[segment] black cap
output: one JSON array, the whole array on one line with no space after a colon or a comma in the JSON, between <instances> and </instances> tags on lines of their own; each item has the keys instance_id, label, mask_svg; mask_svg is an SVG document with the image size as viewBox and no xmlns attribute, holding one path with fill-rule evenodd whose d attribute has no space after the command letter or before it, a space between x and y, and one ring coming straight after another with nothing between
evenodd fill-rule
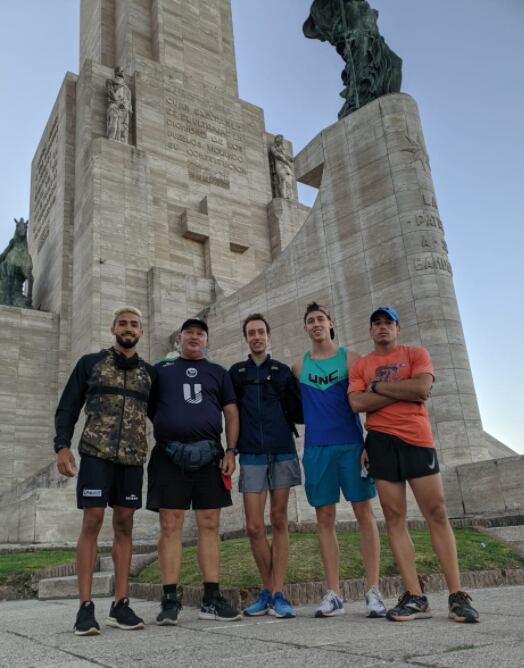
<instances>
[{"instance_id":1,"label":"black cap","mask_svg":"<svg viewBox=\"0 0 524 668\"><path fill-rule=\"evenodd\" d=\"M193 326L197 326L204 330L208 335L208 328L207 324L204 320L197 318L189 318L182 324L181 331L189 328Z\"/></svg>"}]
</instances>

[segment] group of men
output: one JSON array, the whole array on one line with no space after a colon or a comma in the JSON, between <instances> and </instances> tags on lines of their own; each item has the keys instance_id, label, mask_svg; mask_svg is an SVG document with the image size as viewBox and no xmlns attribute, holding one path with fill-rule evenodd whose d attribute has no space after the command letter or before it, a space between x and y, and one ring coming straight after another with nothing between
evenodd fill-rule
<instances>
[{"instance_id":1,"label":"group of men","mask_svg":"<svg viewBox=\"0 0 524 668\"><path fill-rule=\"evenodd\" d=\"M208 325L198 317L184 321L179 335L180 357L163 359L153 367L140 358L135 349L143 332L140 310L129 306L117 310L111 330L116 339L112 348L81 357L64 390L56 412L55 448L59 472L70 477L76 475L76 461L70 449L75 425L85 404L86 421L79 443L80 463L77 484L77 504L84 514L77 550L77 568L80 603L74 630L77 635L100 634L91 594L92 576L97 554L97 540L107 505L113 508L115 596L105 623L123 629L144 628L144 622L129 606L128 586L132 549L133 512L142 505L143 466L148 454L146 435L147 416L153 423L155 444L148 462L147 508L159 513L160 531L158 554L163 592L157 625L176 625L182 608L180 580L184 515L190 507L195 511L198 534L197 556L204 586L199 618L234 622L243 615L222 596L219 586L220 539L219 534L220 509L231 505L231 478L239 455L239 491L243 497L247 534L262 583L258 598L242 612L247 617L269 614L279 618L295 618L296 611L283 593L288 561L288 504L290 488L301 484L301 470L294 438L296 423L305 423L303 466L306 497L316 512L318 541L328 589L314 616L329 617L345 613L339 582L339 550L336 531L336 506L342 493L352 506L359 528L367 583L366 616L401 621L432 617L416 571L415 552L406 524L406 481L410 486L426 522L449 589L449 618L461 622L479 621L468 594L462 591L454 536L446 512L442 483L426 405L435 376L427 350L398 344L400 321L394 308L380 306L369 317L373 352L363 357L336 344L333 319L326 307L315 302L307 305L303 323L312 348L290 368L270 357L271 326L260 312L249 315L241 326L250 356L227 370L207 358ZM378 493L385 519L389 542L406 590L394 607L387 611L379 590L380 540L371 500ZM272 536L269 543L264 520L268 495ZM367 434L365 444L359 413L365 413ZM224 417L226 449L220 444Z\"/></svg>"}]
</instances>

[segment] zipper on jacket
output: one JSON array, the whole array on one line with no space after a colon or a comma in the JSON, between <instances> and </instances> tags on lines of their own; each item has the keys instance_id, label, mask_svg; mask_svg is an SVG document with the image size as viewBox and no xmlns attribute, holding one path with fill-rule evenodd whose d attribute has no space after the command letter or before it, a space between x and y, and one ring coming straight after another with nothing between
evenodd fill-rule
<instances>
[{"instance_id":1,"label":"zipper on jacket","mask_svg":"<svg viewBox=\"0 0 524 668\"><path fill-rule=\"evenodd\" d=\"M260 365L256 367L257 375L257 402L259 421L260 437L261 453L265 452L264 451L264 443L263 430L262 419L260 387L261 387L259 373L260 369Z\"/></svg>"},{"instance_id":2,"label":"zipper on jacket","mask_svg":"<svg viewBox=\"0 0 524 668\"><path fill-rule=\"evenodd\" d=\"M116 452L115 456L115 460L118 461L119 448L120 446L122 428L125 410L126 401L126 397L125 393L127 381L127 369L124 369L124 386L123 384L124 393L121 414L120 421L118 438Z\"/></svg>"}]
</instances>

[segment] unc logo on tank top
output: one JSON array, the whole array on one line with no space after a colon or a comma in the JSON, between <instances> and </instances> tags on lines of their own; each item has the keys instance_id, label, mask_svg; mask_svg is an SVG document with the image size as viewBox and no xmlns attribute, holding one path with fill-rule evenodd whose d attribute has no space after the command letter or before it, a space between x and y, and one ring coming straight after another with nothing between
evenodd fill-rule
<instances>
[{"instance_id":1,"label":"unc logo on tank top","mask_svg":"<svg viewBox=\"0 0 524 668\"><path fill-rule=\"evenodd\" d=\"M201 384L197 384L191 385L188 383L183 383L183 389L184 399L186 403L194 405L202 403L203 397Z\"/></svg>"}]
</instances>

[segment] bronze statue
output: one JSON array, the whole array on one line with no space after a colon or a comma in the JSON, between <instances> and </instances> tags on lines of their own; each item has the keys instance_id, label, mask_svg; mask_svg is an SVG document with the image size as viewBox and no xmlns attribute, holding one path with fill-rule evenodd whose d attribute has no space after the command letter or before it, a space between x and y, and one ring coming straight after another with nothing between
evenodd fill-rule
<instances>
[{"instance_id":1,"label":"bronze statue","mask_svg":"<svg viewBox=\"0 0 524 668\"><path fill-rule=\"evenodd\" d=\"M28 222L21 217L19 221L15 218L15 232L7 247L0 256L0 303L11 306L32 308L32 289L33 285L32 262L27 245L27 228ZM24 295L24 285L26 285L26 290Z\"/></svg>"},{"instance_id":2,"label":"bronze statue","mask_svg":"<svg viewBox=\"0 0 524 668\"><path fill-rule=\"evenodd\" d=\"M310 15L304 24L303 31L306 37L331 43L344 60L346 64L341 76L345 87L340 94L346 101L338 114L339 119L381 96L389 93L400 92L402 73L402 60L388 47L377 26L378 12L371 8L367 0L314 0L310 11Z\"/></svg>"}]
</instances>

